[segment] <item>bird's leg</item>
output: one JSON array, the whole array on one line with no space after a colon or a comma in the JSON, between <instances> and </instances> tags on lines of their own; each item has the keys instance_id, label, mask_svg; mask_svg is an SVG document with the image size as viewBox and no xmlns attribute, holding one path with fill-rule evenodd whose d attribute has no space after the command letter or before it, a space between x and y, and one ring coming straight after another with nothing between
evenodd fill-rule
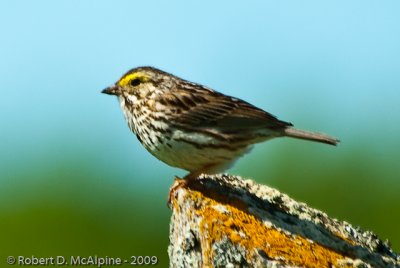
<instances>
[{"instance_id":1,"label":"bird's leg","mask_svg":"<svg viewBox=\"0 0 400 268\"><path fill-rule=\"evenodd\" d=\"M205 169L200 169L202 170L199 170L191 172L184 177L183 180L186 182L188 182L196 180L199 176L200 175L203 173L204 173Z\"/></svg>"},{"instance_id":2,"label":"bird's leg","mask_svg":"<svg viewBox=\"0 0 400 268\"><path fill-rule=\"evenodd\" d=\"M177 189L187 186L192 181L196 179L201 173L197 172L190 172L190 173L185 176L186 177L181 178L177 176L175 176L175 180L171 188L170 188L167 202L167 206L170 207L171 202L173 194L174 194Z\"/></svg>"},{"instance_id":3,"label":"bird's leg","mask_svg":"<svg viewBox=\"0 0 400 268\"><path fill-rule=\"evenodd\" d=\"M194 182L202 173L206 173L211 170L216 166L214 165L208 165L198 170L193 171L188 174L182 178L175 176L175 180L173 186L170 188L168 197L167 206L170 207L172 197L175 191L179 188L184 187L190 185L190 183Z\"/></svg>"}]
</instances>

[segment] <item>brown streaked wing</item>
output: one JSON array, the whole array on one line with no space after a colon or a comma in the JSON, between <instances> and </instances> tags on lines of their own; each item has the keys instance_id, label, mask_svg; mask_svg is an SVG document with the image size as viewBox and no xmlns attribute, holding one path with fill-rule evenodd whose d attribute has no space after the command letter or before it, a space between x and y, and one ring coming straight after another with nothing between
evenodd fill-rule
<instances>
[{"instance_id":1,"label":"brown streaked wing","mask_svg":"<svg viewBox=\"0 0 400 268\"><path fill-rule=\"evenodd\" d=\"M291 123L280 121L274 116L242 100L225 95L206 88L196 84L196 89L186 88L173 89L163 95L159 100L162 103L174 107L168 111L170 123L177 125L198 127L205 128L216 128L225 133L263 128L278 129L293 125ZM175 111L179 109L179 114Z\"/></svg>"}]
</instances>

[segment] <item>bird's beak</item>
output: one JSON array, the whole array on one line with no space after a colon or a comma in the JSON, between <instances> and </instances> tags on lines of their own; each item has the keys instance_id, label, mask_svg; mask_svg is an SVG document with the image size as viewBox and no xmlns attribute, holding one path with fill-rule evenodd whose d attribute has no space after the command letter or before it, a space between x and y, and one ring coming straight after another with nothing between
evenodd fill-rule
<instances>
[{"instance_id":1,"label":"bird's beak","mask_svg":"<svg viewBox=\"0 0 400 268\"><path fill-rule=\"evenodd\" d=\"M110 95L117 95L117 96L121 94L121 92L118 86L117 85L113 85L109 87L108 87L101 91L101 93L107 94Z\"/></svg>"}]
</instances>

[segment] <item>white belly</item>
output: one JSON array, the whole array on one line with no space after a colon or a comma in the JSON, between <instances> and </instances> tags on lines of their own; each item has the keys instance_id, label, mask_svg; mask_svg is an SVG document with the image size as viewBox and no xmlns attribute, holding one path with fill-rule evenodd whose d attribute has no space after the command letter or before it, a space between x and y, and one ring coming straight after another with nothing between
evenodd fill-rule
<instances>
[{"instance_id":1,"label":"white belly","mask_svg":"<svg viewBox=\"0 0 400 268\"><path fill-rule=\"evenodd\" d=\"M150 111L145 107L136 114L132 114L132 110L125 109L125 101L121 96L119 99L129 126L136 135L145 148L155 157L169 165L190 171L197 171L202 170L206 167L213 166L213 169L206 169L210 171L220 172L230 167L238 157L248 152L253 147L246 144L239 145L230 144L226 141L219 140L212 136L203 133L190 133L184 132L178 129L171 128L164 122L155 122L149 119Z\"/></svg>"},{"instance_id":2,"label":"white belly","mask_svg":"<svg viewBox=\"0 0 400 268\"><path fill-rule=\"evenodd\" d=\"M172 138L156 147L146 148L156 157L169 165L181 168L190 171L196 171L201 170L205 167L213 166L213 171L220 172L228 168L242 155L250 151L251 146L247 146L239 147L235 150L219 147L220 144L211 137L203 134L185 134L178 130L173 130ZM195 143L200 144L196 146L193 144ZM212 144L209 146L206 144Z\"/></svg>"}]
</instances>

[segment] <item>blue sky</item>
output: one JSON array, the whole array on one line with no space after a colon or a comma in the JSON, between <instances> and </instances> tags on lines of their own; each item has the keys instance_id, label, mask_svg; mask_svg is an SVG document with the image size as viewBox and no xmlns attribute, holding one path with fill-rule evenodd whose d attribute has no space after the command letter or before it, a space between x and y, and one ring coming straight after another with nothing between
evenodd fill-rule
<instances>
[{"instance_id":1,"label":"blue sky","mask_svg":"<svg viewBox=\"0 0 400 268\"><path fill-rule=\"evenodd\" d=\"M222 92L242 98L301 128L324 131L339 137L350 147L361 140L383 152L398 144L400 85L400 22L398 1L377 2L373 1L252 1L247 3L226 1L204 1L200 2L176 1L3 1L0 5L0 25L2 37L0 53L1 89L0 108L2 151L0 158L5 166L22 162L27 163L54 154L61 155L69 150L74 154L79 147L90 155L91 149L106 150L131 147L136 158L149 157L137 142L132 142L116 101L99 93L101 89L113 83L128 69L142 65L152 65L187 79L204 84Z\"/></svg>"}]
</instances>

